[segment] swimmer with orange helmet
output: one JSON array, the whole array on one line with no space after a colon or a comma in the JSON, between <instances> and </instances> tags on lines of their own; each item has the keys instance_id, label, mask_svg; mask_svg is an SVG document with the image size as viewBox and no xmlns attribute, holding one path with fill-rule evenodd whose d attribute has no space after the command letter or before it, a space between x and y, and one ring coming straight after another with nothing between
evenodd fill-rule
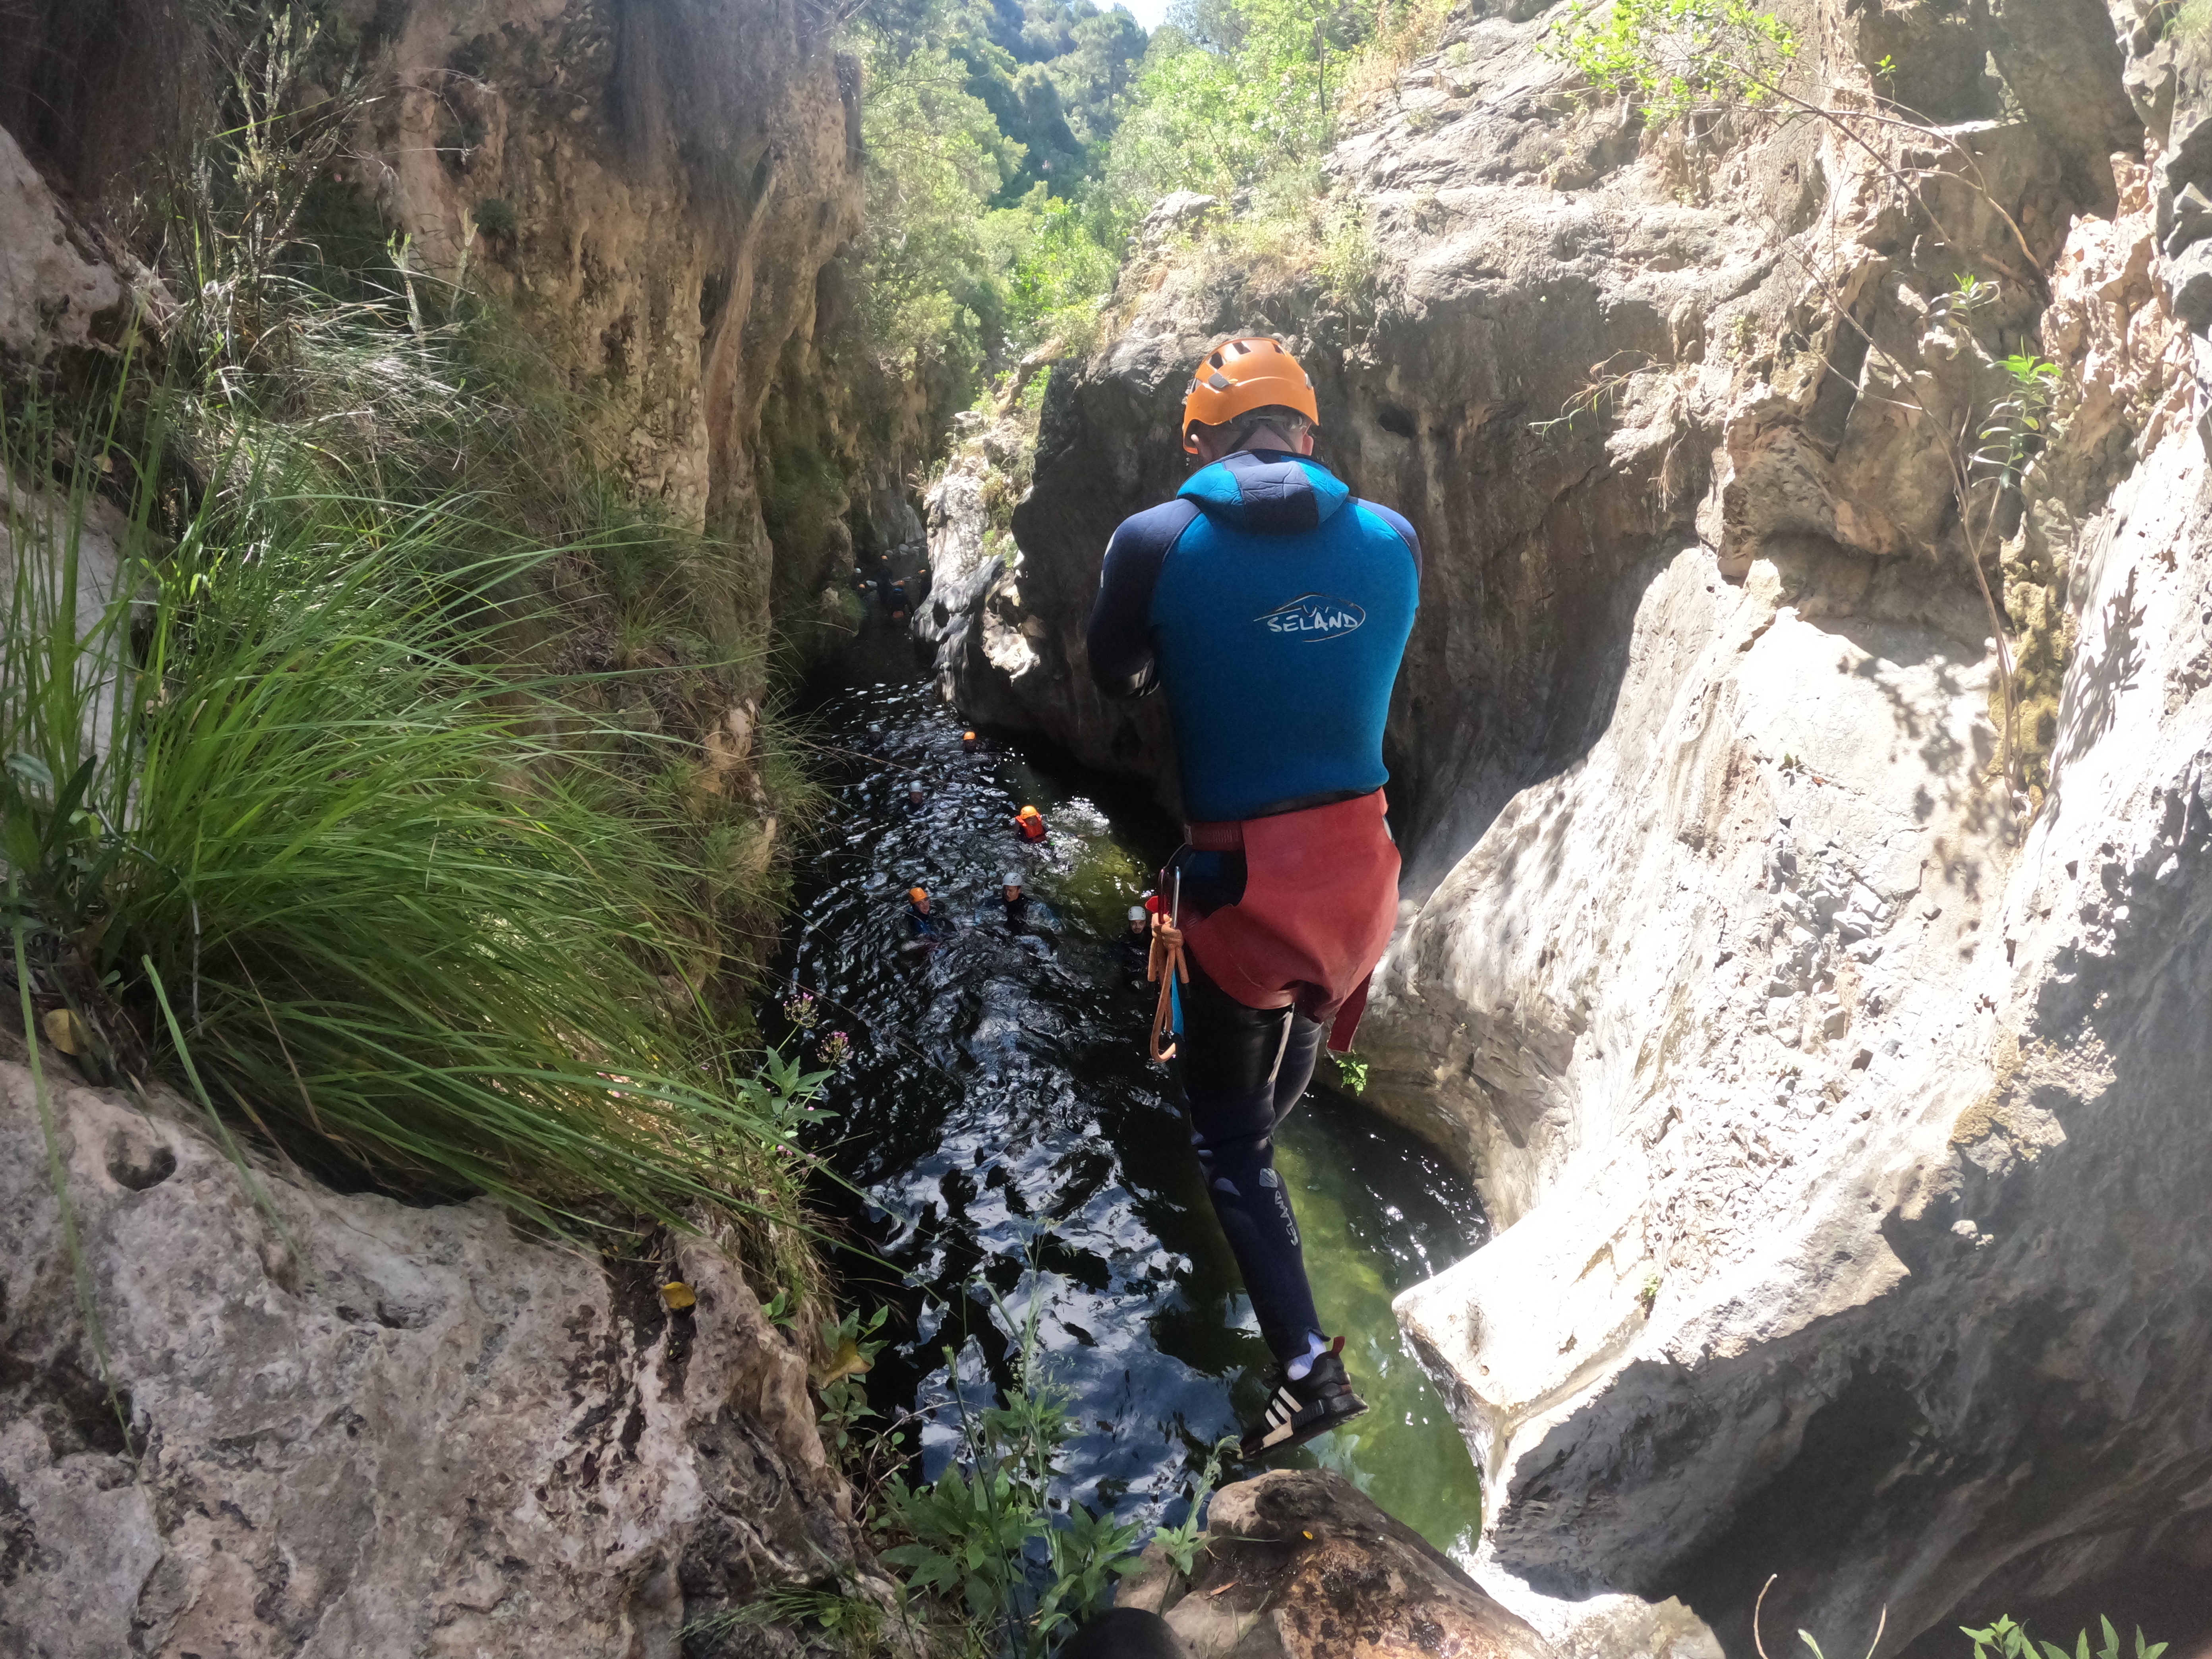
<instances>
[{"instance_id":1,"label":"swimmer with orange helmet","mask_svg":"<svg viewBox=\"0 0 2212 1659\"><path fill-rule=\"evenodd\" d=\"M910 934L916 939L934 939L939 936L939 921L932 912L930 896L926 890L918 885L909 889L908 896L908 903L906 917Z\"/></svg>"},{"instance_id":2,"label":"swimmer with orange helmet","mask_svg":"<svg viewBox=\"0 0 2212 1659\"><path fill-rule=\"evenodd\" d=\"M1014 827L1025 841L1033 843L1042 843L1048 837L1048 829L1037 808L1032 805L1024 805L1013 820Z\"/></svg>"}]
</instances>

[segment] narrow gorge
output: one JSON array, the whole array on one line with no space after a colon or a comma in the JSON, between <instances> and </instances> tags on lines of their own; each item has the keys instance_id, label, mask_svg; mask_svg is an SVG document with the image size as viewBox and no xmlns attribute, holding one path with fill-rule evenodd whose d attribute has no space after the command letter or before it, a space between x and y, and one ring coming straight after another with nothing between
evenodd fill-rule
<instances>
[{"instance_id":1,"label":"narrow gorge","mask_svg":"<svg viewBox=\"0 0 2212 1659\"><path fill-rule=\"evenodd\" d=\"M1091 690L1081 642L1101 546L1121 515L1173 491L1182 463L1172 440L1188 364L1226 331L1272 328L1316 367L1325 458L1359 491L1407 512L1428 555L1421 614L1392 710L1390 799L1407 867L1401 921L1364 1034L1373 1103L1463 1161L1501 1229L1496 1242L1397 1304L1476 1452L1489 1494L1480 1577L1570 1652L1670 1652L1692 1608L1729 1652L1748 1651L1751 1605L1772 1572L1765 1628L1912 1637L1970 1613L2136 1575L2202 1606L2204 1300L2193 1153L2202 1137L2207 617L2197 173L2207 67L2156 7L1914 4L1792 9L1825 105L1876 115L1891 95L1935 129L1892 157L1851 115L1647 134L1627 109L1577 102L1571 69L1539 49L1557 14L1477 6L1329 161L1379 250L1371 292L1352 299L1207 229L1230 203L1164 203L1121 279L1097 352L1054 377L1035 422L1034 485L1002 526L977 488L1026 441L1017 419L976 440L931 500L940 681L963 707L1044 729L1080 757L1169 786L1164 723ZM2009 634L2021 764L2002 775L1998 655L1940 434L1978 429L2008 385L2002 358L2038 346L2063 368L2050 429L1978 545Z\"/></svg>"},{"instance_id":2,"label":"narrow gorge","mask_svg":"<svg viewBox=\"0 0 2212 1659\"><path fill-rule=\"evenodd\" d=\"M2110 1618L2212 1652L2212 7L2194 0L1813 0L1175 6L1165 18L1048 0L981 7L780 0L338 0L300 6L0 0L0 580L114 644L59 716L19 632L0 676L10 961L0 1039L0 1650L31 1656L1049 1654L1060 1534L1127 1526L1085 1596L1161 1612L1193 1655L1778 1659L1789 1635L1931 1659L2008 1612L2051 1638ZM1110 702L1093 686L1084 632L1113 527L1176 492L1191 365L1232 333L1278 335L1315 379L1321 460L1419 532L1421 601L1385 736L1400 913L1349 1070L1285 1137L1328 1306L1360 1303L1395 1453L1346 1436L1277 1473L1230 1468L1201 1532L1207 1451L1255 1401L1256 1329L1179 1154L1185 1135L1115 929L1182 816L1162 699ZM332 480L301 533L304 612L419 532L407 615L498 618L386 661L474 684L487 745L420 775L482 780L481 830L427 829L393 917L469 909L436 861L469 834L491 882L508 818L548 826L543 916L488 916L439 971L459 981L604 939L615 1036L536 991L423 1015L558 1049L489 1063L459 1162L404 1119L323 1120L362 1091L289 1048L275 932L136 818L152 787L76 783L200 684L167 663L162 569L202 568L175 624L180 656L236 628L202 592L277 566L260 508L300 476ZM963 1388L1031 1408L1063 1387L1033 1527L931 1586L915 1492L996 1468ZM1241 159L1260 130L1174 78L1281 36L1320 94L1273 173ZM906 887L991 921L1006 858L1045 908L943 963L902 952ZM375 1026L359 1067L437 1081L466 1065ZM539 1142L512 1127L538 1073L592 1127ZM1054 846L1001 854L1012 806L1038 800ZM602 773L641 829L582 835ZM364 707L361 726L407 726L429 701Z\"/></svg>"}]
</instances>

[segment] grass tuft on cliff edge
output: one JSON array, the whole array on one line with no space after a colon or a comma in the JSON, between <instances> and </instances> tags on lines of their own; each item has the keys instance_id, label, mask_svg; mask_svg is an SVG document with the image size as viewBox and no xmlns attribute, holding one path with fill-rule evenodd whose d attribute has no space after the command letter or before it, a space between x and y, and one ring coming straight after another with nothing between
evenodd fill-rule
<instances>
[{"instance_id":1,"label":"grass tuft on cliff edge","mask_svg":"<svg viewBox=\"0 0 2212 1659\"><path fill-rule=\"evenodd\" d=\"M285 93L313 45L289 22L272 27L240 75L222 131L171 185L148 301L122 356L0 395L7 560L0 568L0 925L23 942L33 1030L99 1081L132 1086L162 1076L331 1182L422 1196L479 1189L571 1233L618 1206L676 1222L703 1203L777 1222L800 1213L786 1147L814 1084L791 1066L759 1066L746 1000L785 884L775 827L805 819L813 797L766 692L769 647L758 596L736 592L715 544L625 497L592 445L590 394L562 384L496 310L414 272L406 246L328 223L322 187L344 125L319 106L298 112ZM814 1270L775 1244L775 1277L804 1289Z\"/></svg>"},{"instance_id":2,"label":"grass tuft on cliff edge","mask_svg":"<svg viewBox=\"0 0 2212 1659\"><path fill-rule=\"evenodd\" d=\"M8 925L24 933L40 1029L97 1079L123 1085L168 1074L228 1121L251 1124L328 1181L426 1194L481 1188L557 1227L593 1194L669 1219L696 1200L787 1216L796 1203L771 1152L805 1088L768 1088L730 1048L714 999L725 963L714 912L724 889L762 878L757 850L719 871L704 866L692 742L639 724L623 693L659 670L538 667L531 645L558 619L538 578L591 544L550 548L501 527L466 496L410 507L291 477L242 453L228 457L174 538L161 534L146 495L119 512L93 487L106 453L83 442L68 478L11 491L0 694L0 853L8 866ZM21 457L41 427L19 417L12 475L36 477Z\"/></svg>"}]
</instances>

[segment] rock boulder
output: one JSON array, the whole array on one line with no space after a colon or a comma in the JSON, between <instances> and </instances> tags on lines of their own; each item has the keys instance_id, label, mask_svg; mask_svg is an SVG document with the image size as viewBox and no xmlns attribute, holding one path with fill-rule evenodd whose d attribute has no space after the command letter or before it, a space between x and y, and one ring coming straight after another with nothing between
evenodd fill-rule
<instances>
[{"instance_id":1,"label":"rock boulder","mask_svg":"<svg viewBox=\"0 0 2212 1659\"><path fill-rule=\"evenodd\" d=\"M1156 1548L1117 1600L1162 1612L1194 1659L1412 1659L1432 1655L1460 1659L1554 1659L1554 1652L1522 1620L1492 1599L1455 1565L1334 1473L1279 1469L1224 1488L1213 1498L1203 1544L1188 1580Z\"/></svg>"},{"instance_id":2,"label":"rock boulder","mask_svg":"<svg viewBox=\"0 0 2212 1659\"><path fill-rule=\"evenodd\" d=\"M677 1240L658 1258L617 1263L524 1235L485 1202L425 1207L325 1191L258 1161L243 1170L161 1099L149 1115L117 1094L57 1084L50 1147L23 1066L0 1061L0 1650L27 1659L109 1659L109 1655L464 1656L799 1654L801 1641L772 1625L684 1642L683 1631L781 1584L816 1581L856 1560L850 1498L815 1436L805 1361L767 1321L737 1264L709 1238ZM75 1275L48 1158L61 1168L81 1248ZM655 1285L678 1274L697 1291L696 1308L669 1314Z\"/></svg>"}]
</instances>

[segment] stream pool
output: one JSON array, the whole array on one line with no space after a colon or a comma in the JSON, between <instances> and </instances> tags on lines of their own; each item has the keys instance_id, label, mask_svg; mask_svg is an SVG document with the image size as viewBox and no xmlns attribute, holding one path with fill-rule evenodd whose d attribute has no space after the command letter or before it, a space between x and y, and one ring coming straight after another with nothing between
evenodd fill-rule
<instances>
[{"instance_id":1,"label":"stream pool","mask_svg":"<svg viewBox=\"0 0 2212 1659\"><path fill-rule=\"evenodd\" d=\"M1067 1462L1079 1498L1129 1518L1179 1520L1185 1476L1261 1402L1267 1357L1199 1181L1172 1079L1143 1052L1152 993L1124 956L1125 913L1174 843L1175 830L1138 793L1082 772L1042 747L1001 737L971 756L903 636L874 618L810 698L811 739L823 747L834 803L815 844L799 852L799 885L781 963L786 989L815 995L821 1031L845 1030L854 1047L825 1103L838 1115L831 1162L871 1203L853 1202L854 1239L905 1277L847 1262L848 1299L886 1301L896 1310L868 1389L878 1409L920 1408L925 1475L935 1478L956 1442L944 1349L959 1352L961 1382L1004 1382L1012 1320L1034 1310L1049 1371L1073 1393L1078 1431ZM1293 1192L1319 1307L1371 1410L1281 1462L1335 1468L1455 1559L1471 1559L1480 1506L1477 1478L1454 1423L1396 1329L1389 1299L1484 1243L1488 1226L1472 1188L1419 1141L1316 1087L1279 1135L1279 1164ZM934 947L909 944L904 893L918 884L955 926ZM1000 874L1021 870L1035 914L1010 927L997 898ZM1022 844L1009 821L1033 802L1052 831L1042 847ZM927 792L918 811L906 799L916 777Z\"/></svg>"}]
</instances>

